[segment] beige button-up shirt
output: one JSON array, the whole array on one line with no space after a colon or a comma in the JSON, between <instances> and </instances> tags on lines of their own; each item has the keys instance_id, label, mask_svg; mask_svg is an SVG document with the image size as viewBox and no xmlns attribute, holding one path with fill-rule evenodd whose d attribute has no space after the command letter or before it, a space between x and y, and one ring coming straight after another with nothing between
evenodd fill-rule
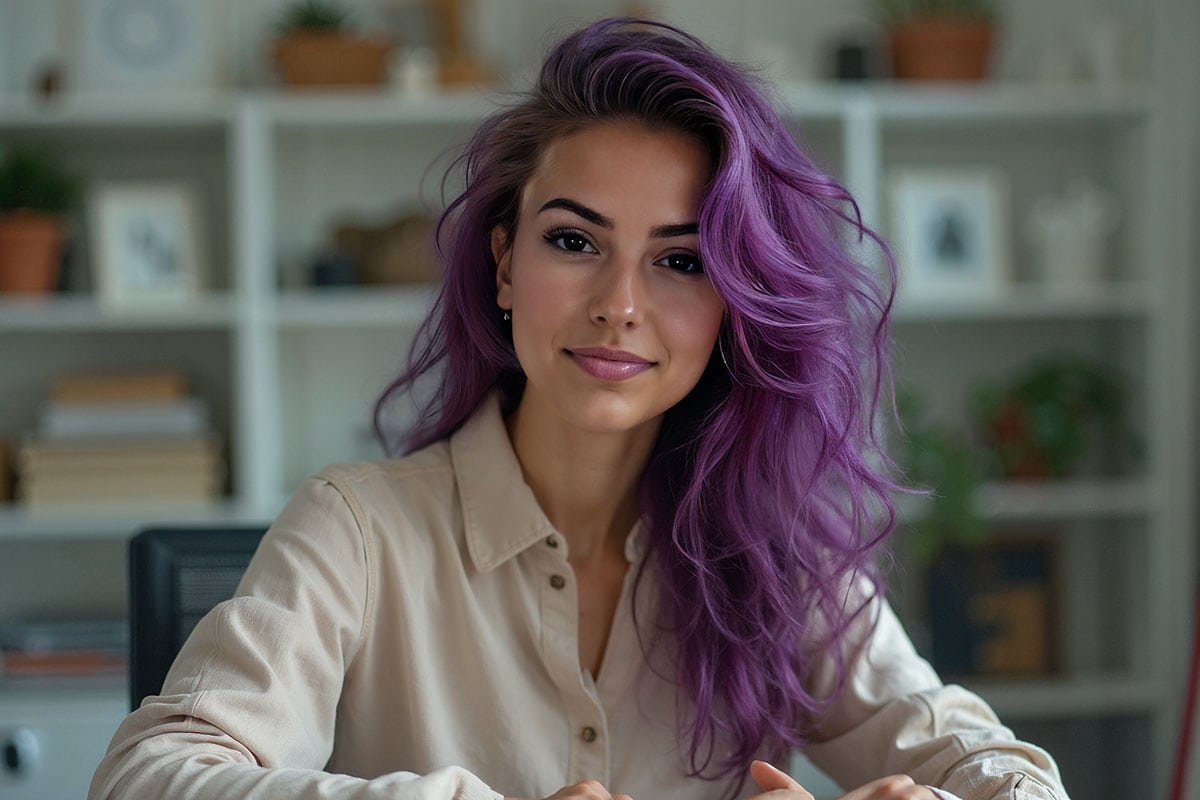
<instances>
[{"instance_id":1,"label":"beige button-up shirt","mask_svg":"<svg viewBox=\"0 0 1200 800\"><path fill-rule=\"evenodd\" d=\"M332 467L306 482L268 532L235 597L207 615L184 646L159 697L148 698L119 728L93 780L89 798L408 798L412 800L494 800L502 796L544 797L565 785L589 778L638 800L717 800L729 786L688 776L668 655L659 648L644 656L633 620L634 596L647 634L653 624L654 576L650 569L635 596L630 568L598 677L579 667L577 592L564 538L552 528L525 482L493 398L453 437L403 459ZM810 747L807 756L845 787L899 771L968 799L1064 797L1054 763L1040 750L1015 740L977 696L942 684L916 654L884 600L876 600L874 628L861 624L846 691L820 727L822 741ZM631 564L642 558L640 529L633 529L625 550ZM758 792L748 780L742 796Z\"/></svg>"}]
</instances>

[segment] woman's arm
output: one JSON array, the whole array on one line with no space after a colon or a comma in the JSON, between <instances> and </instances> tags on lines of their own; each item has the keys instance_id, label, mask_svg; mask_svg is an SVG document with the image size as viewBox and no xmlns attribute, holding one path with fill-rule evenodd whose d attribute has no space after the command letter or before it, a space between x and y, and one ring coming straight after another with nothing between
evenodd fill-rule
<instances>
[{"instance_id":1,"label":"woman's arm","mask_svg":"<svg viewBox=\"0 0 1200 800\"><path fill-rule=\"evenodd\" d=\"M345 676L369 628L371 595L370 542L363 534L351 501L325 480L308 480L266 535L233 600L224 603L202 620L182 649L165 682L162 696L148 698L119 728L94 777L89 800L160 797L196 800L207 798L411 798L415 800L498 800L501 796L465 769L447 768L420 777L400 771L368 780L323 772L333 750L336 714Z\"/></svg>"},{"instance_id":2,"label":"woman's arm","mask_svg":"<svg viewBox=\"0 0 1200 800\"><path fill-rule=\"evenodd\" d=\"M818 739L804 754L842 786L859 787L880 776L901 774L911 776L916 783L938 787L958 796L975 800L1067 800L1056 765L1045 751L1017 739L980 697L958 686L944 686L932 668L916 652L887 601L875 595L853 626L857 644L848 650L846 688L818 727ZM833 690L832 665L825 665L818 677L823 692Z\"/></svg>"}]
</instances>

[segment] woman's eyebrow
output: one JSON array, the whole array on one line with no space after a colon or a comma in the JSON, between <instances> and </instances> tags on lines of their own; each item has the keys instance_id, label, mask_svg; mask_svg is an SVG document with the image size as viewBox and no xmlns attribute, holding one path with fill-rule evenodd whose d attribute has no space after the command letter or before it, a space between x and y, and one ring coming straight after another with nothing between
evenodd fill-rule
<instances>
[{"instance_id":1,"label":"woman's eyebrow","mask_svg":"<svg viewBox=\"0 0 1200 800\"><path fill-rule=\"evenodd\" d=\"M588 222L607 229L613 229L613 221L609 218L575 200L563 197L555 197L546 202L538 209L538 214L550 209L562 209L575 214ZM669 238L688 235L694 235L698 233L698 224L693 222L658 226L652 229L649 235L653 238Z\"/></svg>"},{"instance_id":2,"label":"woman's eyebrow","mask_svg":"<svg viewBox=\"0 0 1200 800\"><path fill-rule=\"evenodd\" d=\"M562 197L558 197L549 200L540 207L539 214L549 209L557 208L571 212L591 223L610 230L613 226L613 221L596 211L576 201Z\"/></svg>"}]
</instances>

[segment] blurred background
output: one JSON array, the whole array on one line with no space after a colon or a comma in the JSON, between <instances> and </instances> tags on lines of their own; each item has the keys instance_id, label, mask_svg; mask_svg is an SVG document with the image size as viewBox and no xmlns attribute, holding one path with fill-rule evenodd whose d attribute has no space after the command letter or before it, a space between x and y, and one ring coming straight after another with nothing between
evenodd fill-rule
<instances>
[{"instance_id":1,"label":"blurred background","mask_svg":"<svg viewBox=\"0 0 1200 800\"><path fill-rule=\"evenodd\" d=\"M1200 3L1189 0L385 0L0 0L0 657L0 798L78 798L126 707L126 544L149 523L267 523L301 479L330 462L381 456L370 427L373 401L396 372L439 277L429 249L430 225L458 180L441 178L474 126L511 91L526 87L547 45L580 24L610 14L646 15L681 25L772 81L776 104L802 148L852 190L867 223L890 239L902 269L895 319L895 369L905 434L894 437L895 457L933 497L905 504L891 568L894 600L919 647L946 678L979 690L1019 734L1045 745L1059 759L1072 797L1167 796L1184 733L1197 540L1197 328L1200 174Z\"/></svg>"}]
</instances>

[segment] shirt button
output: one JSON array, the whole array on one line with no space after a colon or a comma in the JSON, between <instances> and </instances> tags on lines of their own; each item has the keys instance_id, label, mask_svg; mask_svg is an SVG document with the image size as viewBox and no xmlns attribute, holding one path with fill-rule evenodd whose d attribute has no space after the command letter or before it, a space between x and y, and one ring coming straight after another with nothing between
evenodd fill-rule
<instances>
[{"instance_id":1,"label":"shirt button","mask_svg":"<svg viewBox=\"0 0 1200 800\"><path fill-rule=\"evenodd\" d=\"M581 731L581 737L585 743L591 743L595 741L597 737L597 732L592 726L586 726Z\"/></svg>"},{"instance_id":2,"label":"shirt button","mask_svg":"<svg viewBox=\"0 0 1200 800\"><path fill-rule=\"evenodd\" d=\"M549 582L552 587L557 590L565 588L566 582L563 576L558 574L550 576Z\"/></svg>"},{"instance_id":3,"label":"shirt button","mask_svg":"<svg viewBox=\"0 0 1200 800\"><path fill-rule=\"evenodd\" d=\"M553 536L549 536L546 540L545 544L551 548L557 548L559 545L558 540Z\"/></svg>"}]
</instances>

